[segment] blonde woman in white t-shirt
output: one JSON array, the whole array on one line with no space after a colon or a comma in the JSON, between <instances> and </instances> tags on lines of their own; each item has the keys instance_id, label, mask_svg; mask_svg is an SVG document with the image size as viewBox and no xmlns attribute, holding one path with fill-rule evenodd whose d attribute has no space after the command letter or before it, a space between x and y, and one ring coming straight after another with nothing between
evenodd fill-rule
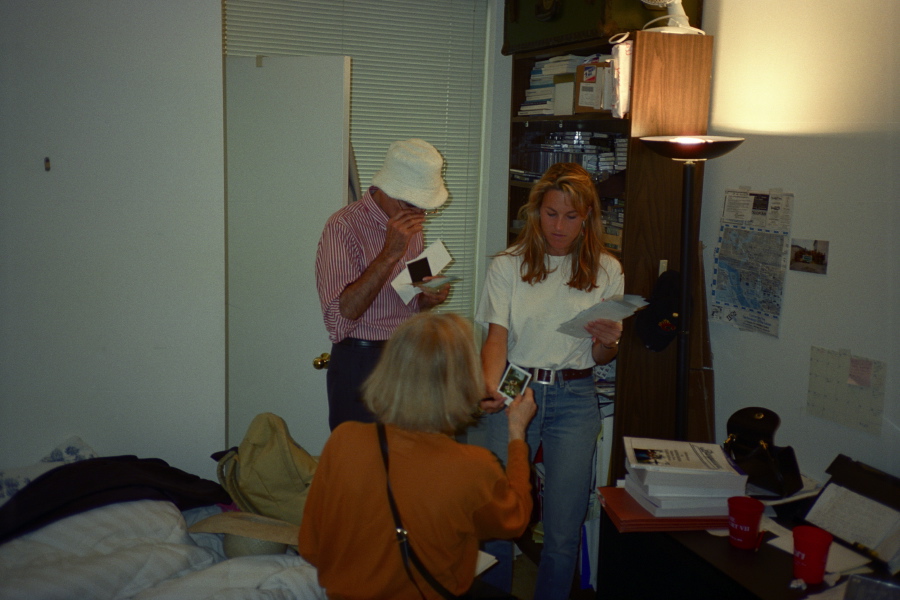
<instances>
[{"instance_id":1,"label":"blonde woman in white t-shirt","mask_svg":"<svg viewBox=\"0 0 900 600\"><path fill-rule=\"evenodd\" d=\"M530 370L538 412L528 429L527 440L533 454L541 446L545 474L542 505L544 540L535 589L535 599L568 598L577 562L580 531L588 506L593 467L592 458L601 422L592 372L595 364L606 364L616 358L622 323L604 319L592 321L585 328L590 337L576 337L558 332L558 327L585 309L605 299L623 293L624 279L620 264L603 245L603 227L597 191L588 171L576 163L555 163L532 188L528 201L519 214L526 224L515 243L491 261L476 318L489 328L481 355L488 398L480 405L487 414L488 445L505 463L506 431L503 397L497 389L508 362ZM506 590L511 586L512 550L510 542L490 542L485 549L499 558L500 563L485 574L485 579Z\"/></svg>"}]
</instances>

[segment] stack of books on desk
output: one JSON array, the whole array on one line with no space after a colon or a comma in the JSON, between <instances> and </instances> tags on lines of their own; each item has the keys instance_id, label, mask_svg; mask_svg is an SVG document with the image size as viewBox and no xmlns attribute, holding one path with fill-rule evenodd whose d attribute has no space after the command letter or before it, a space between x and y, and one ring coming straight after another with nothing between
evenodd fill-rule
<instances>
[{"instance_id":1,"label":"stack of books on desk","mask_svg":"<svg viewBox=\"0 0 900 600\"><path fill-rule=\"evenodd\" d=\"M724 516L728 514L727 498L745 495L747 475L741 472L730 462L721 446L717 444L629 437L625 437L626 469L624 488L636 501L655 517Z\"/></svg>"}]
</instances>

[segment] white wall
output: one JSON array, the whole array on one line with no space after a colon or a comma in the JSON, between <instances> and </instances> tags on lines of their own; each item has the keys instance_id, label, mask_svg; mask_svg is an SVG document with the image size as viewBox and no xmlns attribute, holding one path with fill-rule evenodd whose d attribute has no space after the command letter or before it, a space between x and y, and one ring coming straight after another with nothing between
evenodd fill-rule
<instances>
[{"instance_id":1,"label":"white wall","mask_svg":"<svg viewBox=\"0 0 900 600\"><path fill-rule=\"evenodd\" d=\"M486 33L486 49L488 57L485 73L484 149L482 167L483 176L482 197L484 201L481 216L478 255L484 257L479 271L476 297L472 300L477 303L486 269L493 255L505 249L507 237L507 206L509 154L511 81L512 77L512 57L502 55L504 4L501 0L490 0L488 7L488 25Z\"/></svg>"},{"instance_id":2,"label":"white wall","mask_svg":"<svg viewBox=\"0 0 900 600\"><path fill-rule=\"evenodd\" d=\"M70 435L78 435L102 455L127 454L161 458L182 469L214 479L215 465L208 455L224 445L224 188L221 11L219 0L98 1L0 0L0 467L32 463ZM44 171L44 157L51 158L51 171Z\"/></svg>"},{"instance_id":3,"label":"white wall","mask_svg":"<svg viewBox=\"0 0 900 600\"><path fill-rule=\"evenodd\" d=\"M792 237L831 241L827 275L787 272L779 337L741 331L720 323L711 324L715 377L717 437L724 439L726 419L744 406L763 406L774 410L783 418L775 443L794 446L802 469L820 480L826 480L825 470L838 452L900 476L900 395L898 327L900 323L897 232L900 227L900 201L896 191L900 138L897 89L898 60L897 30L900 3L876 0L803 2L706 0L703 29L716 36L710 133L742 135L747 141L732 153L706 165L701 237L707 248L704 255L709 279L725 190L741 186L764 190L780 188L795 195ZM806 414L810 351L813 346L835 351L846 349L855 355L887 363L883 424L875 436L848 425Z\"/></svg>"},{"instance_id":4,"label":"white wall","mask_svg":"<svg viewBox=\"0 0 900 600\"><path fill-rule=\"evenodd\" d=\"M710 270L725 190L743 185L759 189L781 188L796 195L793 237L831 240L831 260L826 277L789 271L786 281L780 336L775 338L711 324L715 379L717 441L726 439L725 421L734 411L747 406L763 406L777 411L783 420L775 443L794 446L803 471L824 482L826 469L838 452L900 476L900 378L898 270L900 203L896 189L898 161L897 35L899 3L878 0L801 2L778 0L705 0L703 26L715 39L711 133L742 135L748 139L737 151L706 165L701 237L707 248L704 258ZM834 350L848 349L855 355L887 363L888 372L884 400L884 421L879 435L869 435L839 423L805 414L811 346ZM505 218L505 192L492 191L487 200L487 252L495 251ZM501 126L496 121L489 132L495 156L507 141ZM508 97L498 89L492 105L495 117L509 112ZM496 157L487 178L506 182L504 159ZM498 73L509 65L507 56L493 55Z\"/></svg>"}]
</instances>

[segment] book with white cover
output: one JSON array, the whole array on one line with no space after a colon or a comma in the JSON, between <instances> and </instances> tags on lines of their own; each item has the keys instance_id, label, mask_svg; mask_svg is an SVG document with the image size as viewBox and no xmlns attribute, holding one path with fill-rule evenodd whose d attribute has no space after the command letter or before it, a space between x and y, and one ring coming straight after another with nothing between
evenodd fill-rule
<instances>
[{"instance_id":1,"label":"book with white cover","mask_svg":"<svg viewBox=\"0 0 900 600\"><path fill-rule=\"evenodd\" d=\"M716 486L677 485L655 484L644 484L635 474L627 472L624 480L639 488L643 495L651 497L667 498L728 497L746 495L746 486L742 478L735 478Z\"/></svg>"},{"instance_id":2,"label":"book with white cover","mask_svg":"<svg viewBox=\"0 0 900 600\"><path fill-rule=\"evenodd\" d=\"M722 447L714 443L694 442L625 436L624 442L628 467L650 470L693 472L702 471L729 473L738 473L729 461Z\"/></svg>"},{"instance_id":3,"label":"book with white cover","mask_svg":"<svg viewBox=\"0 0 900 600\"><path fill-rule=\"evenodd\" d=\"M629 481L625 480L625 489L631 497L655 517L682 517L705 516L728 516L727 498L700 499L692 505L688 499L682 498L665 502L642 495L638 488L630 487ZM705 499L709 502L701 502Z\"/></svg>"},{"instance_id":4,"label":"book with white cover","mask_svg":"<svg viewBox=\"0 0 900 600\"><path fill-rule=\"evenodd\" d=\"M626 457L626 470L634 475L642 485L673 485L709 488L734 486L734 490L746 485L747 475L739 471L729 460L721 446L713 443L707 443L631 437L625 436L624 441Z\"/></svg>"},{"instance_id":5,"label":"book with white cover","mask_svg":"<svg viewBox=\"0 0 900 600\"><path fill-rule=\"evenodd\" d=\"M717 472L703 471L697 471L693 473L689 473L678 471L669 472L665 471L649 471L641 469L629 469L625 467L627 471L633 475L635 480L646 486L652 485L661 486L669 486L699 488L720 488L724 485L732 485L737 489L746 487L747 476L738 474L730 475ZM734 495L744 495L743 491Z\"/></svg>"}]
</instances>

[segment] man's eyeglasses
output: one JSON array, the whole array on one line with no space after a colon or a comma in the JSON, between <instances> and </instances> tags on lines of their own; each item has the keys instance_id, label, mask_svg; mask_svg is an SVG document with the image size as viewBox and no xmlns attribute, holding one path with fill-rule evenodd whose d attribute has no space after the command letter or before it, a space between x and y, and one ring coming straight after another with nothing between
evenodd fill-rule
<instances>
[{"instance_id":1,"label":"man's eyeglasses","mask_svg":"<svg viewBox=\"0 0 900 600\"><path fill-rule=\"evenodd\" d=\"M422 213L427 216L431 216L439 214L442 208L428 209L423 209L405 201L395 199L398 203L401 208L407 210L411 210Z\"/></svg>"}]
</instances>

